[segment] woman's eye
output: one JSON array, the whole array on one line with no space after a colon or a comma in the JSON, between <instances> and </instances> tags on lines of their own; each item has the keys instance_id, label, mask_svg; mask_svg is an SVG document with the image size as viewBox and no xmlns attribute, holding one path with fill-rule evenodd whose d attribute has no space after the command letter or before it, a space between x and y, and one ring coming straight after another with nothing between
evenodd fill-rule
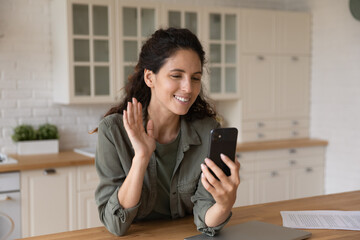
<instances>
[{"instance_id":1,"label":"woman's eye","mask_svg":"<svg viewBox=\"0 0 360 240\"><path fill-rule=\"evenodd\" d=\"M201 81L201 78L197 77L193 77L192 79L196 81Z\"/></svg>"},{"instance_id":2,"label":"woman's eye","mask_svg":"<svg viewBox=\"0 0 360 240\"><path fill-rule=\"evenodd\" d=\"M172 78L181 78L181 75L171 75Z\"/></svg>"}]
</instances>

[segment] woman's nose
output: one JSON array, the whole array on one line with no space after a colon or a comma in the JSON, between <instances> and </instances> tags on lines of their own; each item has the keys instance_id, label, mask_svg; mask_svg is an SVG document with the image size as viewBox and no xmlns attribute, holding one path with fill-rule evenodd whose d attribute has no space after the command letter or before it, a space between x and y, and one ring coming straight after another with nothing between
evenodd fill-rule
<instances>
[{"instance_id":1,"label":"woman's nose","mask_svg":"<svg viewBox=\"0 0 360 240\"><path fill-rule=\"evenodd\" d=\"M182 90L188 93L192 91L192 85L191 78L189 78L187 77L183 79L182 84Z\"/></svg>"}]
</instances>

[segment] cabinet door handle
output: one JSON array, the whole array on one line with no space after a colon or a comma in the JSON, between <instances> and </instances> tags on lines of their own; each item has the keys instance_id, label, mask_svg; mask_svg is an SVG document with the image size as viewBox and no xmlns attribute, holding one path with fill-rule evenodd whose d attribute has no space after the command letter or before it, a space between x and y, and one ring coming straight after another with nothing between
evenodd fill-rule
<instances>
[{"instance_id":1,"label":"cabinet door handle","mask_svg":"<svg viewBox=\"0 0 360 240\"><path fill-rule=\"evenodd\" d=\"M296 131L293 131L292 134L294 136L298 136L300 134Z\"/></svg>"},{"instance_id":2,"label":"cabinet door handle","mask_svg":"<svg viewBox=\"0 0 360 240\"><path fill-rule=\"evenodd\" d=\"M236 158L239 159L241 158L241 153L236 153Z\"/></svg>"},{"instance_id":3,"label":"cabinet door handle","mask_svg":"<svg viewBox=\"0 0 360 240\"><path fill-rule=\"evenodd\" d=\"M271 173L271 177L275 177L279 175L280 174L276 171L272 171Z\"/></svg>"},{"instance_id":4,"label":"cabinet door handle","mask_svg":"<svg viewBox=\"0 0 360 240\"><path fill-rule=\"evenodd\" d=\"M266 136L262 133L258 133L258 138L264 138Z\"/></svg>"},{"instance_id":5,"label":"cabinet door handle","mask_svg":"<svg viewBox=\"0 0 360 240\"><path fill-rule=\"evenodd\" d=\"M293 126L295 126L299 125L299 122L297 120L293 120L295 121L292 121Z\"/></svg>"},{"instance_id":6,"label":"cabinet door handle","mask_svg":"<svg viewBox=\"0 0 360 240\"><path fill-rule=\"evenodd\" d=\"M297 160L290 160L290 164L291 166L295 166L297 162L295 161Z\"/></svg>"},{"instance_id":7,"label":"cabinet door handle","mask_svg":"<svg viewBox=\"0 0 360 240\"><path fill-rule=\"evenodd\" d=\"M309 173L313 172L313 168L311 167L307 167L306 170L307 173Z\"/></svg>"},{"instance_id":8,"label":"cabinet door handle","mask_svg":"<svg viewBox=\"0 0 360 240\"><path fill-rule=\"evenodd\" d=\"M262 122L258 122L257 125L260 129L261 128L265 126L266 125Z\"/></svg>"},{"instance_id":9,"label":"cabinet door handle","mask_svg":"<svg viewBox=\"0 0 360 240\"><path fill-rule=\"evenodd\" d=\"M51 175L56 174L56 169L51 169L53 168L49 169L45 169L43 172L44 175Z\"/></svg>"}]
</instances>

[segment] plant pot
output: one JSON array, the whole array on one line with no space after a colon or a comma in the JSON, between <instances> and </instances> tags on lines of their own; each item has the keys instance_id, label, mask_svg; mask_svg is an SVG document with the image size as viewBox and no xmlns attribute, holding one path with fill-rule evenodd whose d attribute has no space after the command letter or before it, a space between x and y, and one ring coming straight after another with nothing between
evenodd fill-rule
<instances>
[{"instance_id":1,"label":"plant pot","mask_svg":"<svg viewBox=\"0 0 360 240\"><path fill-rule=\"evenodd\" d=\"M56 140L41 140L25 141L21 141L17 142L17 154L20 155L41 154L47 154L58 153L59 151L59 140L55 139Z\"/></svg>"}]
</instances>

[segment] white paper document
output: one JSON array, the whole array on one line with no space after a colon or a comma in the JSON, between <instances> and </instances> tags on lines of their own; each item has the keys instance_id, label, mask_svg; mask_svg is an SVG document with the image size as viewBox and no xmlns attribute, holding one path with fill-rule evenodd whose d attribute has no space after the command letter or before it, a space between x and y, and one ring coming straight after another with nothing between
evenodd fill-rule
<instances>
[{"instance_id":1,"label":"white paper document","mask_svg":"<svg viewBox=\"0 0 360 240\"><path fill-rule=\"evenodd\" d=\"M293 228L316 229L331 229L354 230L360 230L360 211L328 211L321 210L317 211L280 211L283 221L283 226Z\"/></svg>"}]
</instances>

